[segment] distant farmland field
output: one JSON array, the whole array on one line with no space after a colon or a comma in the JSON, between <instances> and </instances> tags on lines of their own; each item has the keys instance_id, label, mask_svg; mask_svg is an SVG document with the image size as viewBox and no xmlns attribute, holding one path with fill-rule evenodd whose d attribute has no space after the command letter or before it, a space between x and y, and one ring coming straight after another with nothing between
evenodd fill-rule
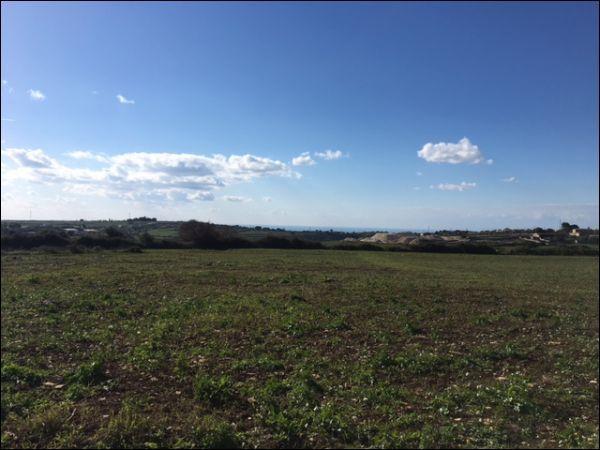
<instances>
[{"instance_id":1,"label":"distant farmland field","mask_svg":"<svg viewBox=\"0 0 600 450\"><path fill-rule=\"evenodd\" d=\"M598 447L598 257L503 256L256 249L228 251L174 250L128 252L52 253L2 253L2 447L9 447L372 447Z\"/></svg>"}]
</instances>

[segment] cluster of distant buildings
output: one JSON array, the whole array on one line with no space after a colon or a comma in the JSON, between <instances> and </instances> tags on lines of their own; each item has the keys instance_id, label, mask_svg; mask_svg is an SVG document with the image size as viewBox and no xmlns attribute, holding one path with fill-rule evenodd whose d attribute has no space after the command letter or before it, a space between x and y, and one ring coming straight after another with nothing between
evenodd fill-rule
<instances>
[{"instance_id":1,"label":"cluster of distant buildings","mask_svg":"<svg viewBox=\"0 0 600 450\"><path fill-rule=\"evenodd\" d=\"M371 236L359 239L355 238L346 238L345 241L355 241L371 243L401 244L410 245L417 245L425 243L453 243L468 242L470 239L459 236L447 236L428 233L422 233L415 235L407 235L403 233L394 233L378 232Z\"/></svg>"},{"instance_id":2,"label":"cluster of distant buildings","mask_svg":"<svg viewBox=\"0 0 600 450\"><path fill-rule=\"evenodd\" d=\"M84 228L66 227L68 228L63 228L62 231L63 231L70 236L76 236L88 234L94 234L99 232L99 230L98 229L90 228Z\"/></svg>"}]
</instances>

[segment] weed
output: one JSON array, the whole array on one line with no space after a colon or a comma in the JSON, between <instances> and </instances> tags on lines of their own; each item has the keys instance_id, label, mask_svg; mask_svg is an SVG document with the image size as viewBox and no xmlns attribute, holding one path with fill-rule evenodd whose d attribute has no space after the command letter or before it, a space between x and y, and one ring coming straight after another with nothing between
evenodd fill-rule
<instances>
[{"instance_id":1,"label":"weed","mask_svg":"<svg viewBox=\"0 0 600 450\"><path fill-rule=\"evenodd\" d=\"M206 375L200 375L195 379L194 389L196 397L199 400L208 402L211 406L222 406L234 398L235 392L233 385L229 376L223 375L217 378Z\"/></svg>"}]
</instances>

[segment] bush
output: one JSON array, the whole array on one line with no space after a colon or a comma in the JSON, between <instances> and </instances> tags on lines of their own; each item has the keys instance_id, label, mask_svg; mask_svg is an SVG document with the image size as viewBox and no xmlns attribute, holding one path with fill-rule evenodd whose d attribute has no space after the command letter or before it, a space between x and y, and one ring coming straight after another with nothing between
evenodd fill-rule
<instances>
[{"instance_id":1,"label":"bush","mask_svg":"<svg viewBox=\"0 0 600 450\"><path fill-rule=\"evenodd\" d=\"M145 247L151 247L154 245L155 241L154 237L149 233L148 232L144 232L140 237L139 239L141 244Z\"/></svg>"},{"instance_id":2,"label":"bush","mask_svg":"<svg viewBox=\"0 0 600 450\"><path fill-rule=\"evenodd\" d=\"M224 241L224 237L218 230L214 224L192 220L191 220L180 225L179 230L179 235L182 241L192 243L195 248L205 248L212 249L223 248Z\"/></svg>"},{"instance_id":3,"label":"bush","mask_svg":"<svg viewBox=\"0 0 600 450\"><path fill-rule=\"evenodd\" d=\"M70 242L68 238L61 234L55 231L45 231L40 233L30 234L19 232L12 234L2 235L1 240L1 249L30 249L42 246L55 247L66 247Z\"/></svg>"},{"instance_id":4,"label":"bush","mask_svg":"<svg viewBox=\"0 0 600 450\"><path fill-rule=\"evenodd\" d=\"M107 236L111 238L124 237L124 233L120 230L113 226L109 226L111 227L107 227L104 231Z\"/></svg>"}]
</instances>

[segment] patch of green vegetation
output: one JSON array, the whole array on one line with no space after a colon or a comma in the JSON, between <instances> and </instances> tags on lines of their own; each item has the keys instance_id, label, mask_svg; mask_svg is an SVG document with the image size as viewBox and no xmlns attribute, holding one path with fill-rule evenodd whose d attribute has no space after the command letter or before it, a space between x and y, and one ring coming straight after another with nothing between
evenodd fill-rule
<instances>
[{"instance_id":1,"label":"patch of green vegetation","mask_svg":"<svg viewBox=\"0 0 600 450\"><path fill-rule=\"evenodd\" d=\"M95 360L88 363L81 364L77 369L70 374L67 378L68 382L80 384L86 386L102 382L106 377L104 372L105 370L105 363L101 360Z\"/></svg>"},{"instance_id":2,"label":"patch of green vegetation","mask_svg":"<svg viewBox=\"0 0 600 450\"><path fill-rule=\"evenodd\" d=\"M598 258L588 257L454 255L361 251L248 249L221 251L181 250L147 250L140 254L118 251L71 253L18 252L2 254L2 426L2 448L47 447L191 448L248 447L357 448L480 447L598 447Z\"/></svg>"},{"instance_id":3,"label":"patch of green vegetation","mask_svg":"<svg viewBox=\"0 0 600 450\"><path fill-rule=\"evenodd\" d=\"M1 377L2 383L13 383L19 385L27 385L32 387L39 385L42 379L43 375L40 371L35 370L25 366L21 366L13 363L6 363L2 362L1 369Z\"/></svg>"},{"instance_id":4,"label":"patch of green vegetation","mask_svg":"<svg viewBox=\"0 0 600 450\"><path fill-rule=\"evenodd\" d=\"M232 381L229 376L223 375L218 377L214 377L207 375L200 375L195 379L194 389L195 395L198 400L207 402L213 406L222 406L234 398L235 392Z\"/></svg>"},{"instance_id":5,"label":"patch of green vegetation","mask_svg":"<svg viewBox=\"0 0 600 450\"><path fill-rule=\"evenodd\" d=\"M209 416L203 419L199 425L195 426L193 430L194 440L194 445L206 449L232 449L240 447L240 442L233 427L228 423Z\"/></svg>"}]
</instances>

